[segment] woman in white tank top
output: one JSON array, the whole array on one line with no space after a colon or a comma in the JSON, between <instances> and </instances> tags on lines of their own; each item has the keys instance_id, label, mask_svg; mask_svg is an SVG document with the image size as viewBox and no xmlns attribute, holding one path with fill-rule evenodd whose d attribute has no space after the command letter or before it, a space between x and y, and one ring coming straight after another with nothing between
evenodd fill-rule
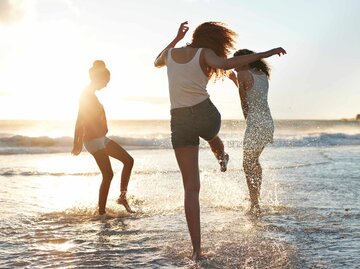
<instances>
[{"instance_id":1,"label":"woman in white tank top","mask_svg":"<svg viewBox=\"0 0 360 269\"><path fill-rule=\"evenodd\" d=\"M208 80L212 77L216 79L226 76L226 70L245 65L251 62L277 54L281 55L287 53L281 47L266 52L227 59L227 55L234 46L236 34L221 23L215 22L207 22L200 25L194 31L191 42L188 46L180 48L173 48L184 37L188 30L187 22L183 22L180 26L176 37L157 57L154 63L156 67L167 66L168 71L169 89L171 105L171 130L172 142L176 157L182 176L185 195L184 205L186 218L193 248L192 260L197 260L201 255L200 214L199 195L200 185L198 159L199 143L199 136L210 142L212 150L223 148L222 142L217 136L220 126L220 114L210 100L206 88ZM222 154L215 151L215 155Z\"/></svg>"}]
</instances>

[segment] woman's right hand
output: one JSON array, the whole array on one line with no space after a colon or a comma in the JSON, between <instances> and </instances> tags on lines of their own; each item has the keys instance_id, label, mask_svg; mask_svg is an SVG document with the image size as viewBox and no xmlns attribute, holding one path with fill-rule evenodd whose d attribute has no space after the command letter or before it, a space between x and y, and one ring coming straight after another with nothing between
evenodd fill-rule
<instances>
[{"instance_id":1,"label":"woman's right hand","mask_svg":"<svg viewBox=\"0 0 360 269\"><path fill-rule=\"evenodd\" d=\"M187 27L188 21L184 21L186 22L181 23L180 27L179 27L177 35L175 39L179 41L179 40L183 39L189 29L188 25Z\"/></svg>"},{"instance_id":2,"label":"woman's right hand","mask_svg":"<svg viewBox=\"0 0 360 269\"><path fill-rule=\"evenodd\" d=\"M82 146L81 148L78 146L74 146L71 152L72 155L77 156L81 153L82 149Z\"/></svg>"},{"instance_id":3,"label":"woman's right hand","mask_svg":"<svg viewBox=\"0 0 360 269\"><path fill-rule=\"evenodd\" d=\"M74 140L73 147L72 151L71 152L72 155L77 156L80 154L83 148L83 143L82 139L80 139L76 137Z\"/></svg>"}]
</instances>

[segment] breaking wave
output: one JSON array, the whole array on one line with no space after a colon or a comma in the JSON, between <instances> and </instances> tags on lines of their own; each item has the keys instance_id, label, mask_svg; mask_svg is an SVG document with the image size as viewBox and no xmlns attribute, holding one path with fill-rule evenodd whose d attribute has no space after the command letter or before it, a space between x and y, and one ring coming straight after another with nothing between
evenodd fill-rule
<instances>
[{"instance_id":1,"label":"breaking wave","mask_svg":"<svg viewBox=\"0 0 360 269\"><path fill-rule=\"evenodd\" d=\"M70 152L71 150L73 141L71 137L63 137L53 138L45 136L33 137L28 136L14 135L15 136L3 137L0 138L0 155L25 154L37 154L60 153ZM296 136L285 135L275 136L273 147L315 147L338 146L343 146L360 145L360 134L330 133L322 133L318 134L308 134ZM147 138L125 137L111 136L110 138L117 142L128 149L168 149L172 147L170 136L167 137L161 136L153 138ZM236 138L230 133L221 134L227 147L242 147L242 137L237 136ZM206 146L206 143L202 142L201 146Z\"/></svg>"}]
</instances>

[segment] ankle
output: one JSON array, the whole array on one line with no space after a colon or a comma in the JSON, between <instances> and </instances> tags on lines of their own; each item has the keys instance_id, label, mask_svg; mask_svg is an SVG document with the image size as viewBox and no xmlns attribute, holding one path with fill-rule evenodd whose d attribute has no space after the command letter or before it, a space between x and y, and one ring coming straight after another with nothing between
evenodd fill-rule
<instances>
[{"instance_id":1,"label":"ankle","mask_svg":"<svg viewBox=\"0 0 360 269\"><path fill-rule=\"evenodd\" d=\"M126 198L127 190L121 190L120 194L120 198Z\"/></svg>"}]
</instances>

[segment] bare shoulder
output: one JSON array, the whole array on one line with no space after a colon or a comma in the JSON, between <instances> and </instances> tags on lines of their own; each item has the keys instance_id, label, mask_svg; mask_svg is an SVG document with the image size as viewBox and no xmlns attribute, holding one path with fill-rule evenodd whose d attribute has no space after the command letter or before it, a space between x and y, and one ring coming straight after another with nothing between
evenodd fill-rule
<instances>
[{"instance_id":1,"label":"bare shoulder","mask_svg":"<svg viewBox=\"0 0 360 269\"><path fill-rule=\"evenodd\" d=\"M240 70L239 72L238 70L237 76L239 87L240 88L246 91L246 90L250 90L253 87L254 79L250 71L246 70Z\"/></svg>"},{"instance_id":2,"label":"bare shoulder","mask_svg":"<svg viewBox=\"0 0 360 269\"><path fill-rule=\"evenodd\" d=\"M162 56L164 60L165 59L166 61L168 53L171 48L166 48L168 49L165 49L162 53L161 58Z\"/></svg>"},{"instance_id":3,"label":"bare shoulder","mask_svg":"<svg viewBox=\"0 0 360 269\"><path fill-rule=\"evenodd\" d=\"M247 70L242 70L237 72L237 76L238 80L243 82L247 81L252 80L252 76L250 72Z\"/></svg>"},{"instance_id":4,"label":"bare shoulder","mask_svg":"<svg viewBox=\"0 0 360 269\"><path fill-rule=\"evenodd\" d=\"M207 55L213 56L211 55L216 55L214 51L212 49L208 48L202 48L202 52L203 54L209 56Z\"/></svg>"}]
</instances>

